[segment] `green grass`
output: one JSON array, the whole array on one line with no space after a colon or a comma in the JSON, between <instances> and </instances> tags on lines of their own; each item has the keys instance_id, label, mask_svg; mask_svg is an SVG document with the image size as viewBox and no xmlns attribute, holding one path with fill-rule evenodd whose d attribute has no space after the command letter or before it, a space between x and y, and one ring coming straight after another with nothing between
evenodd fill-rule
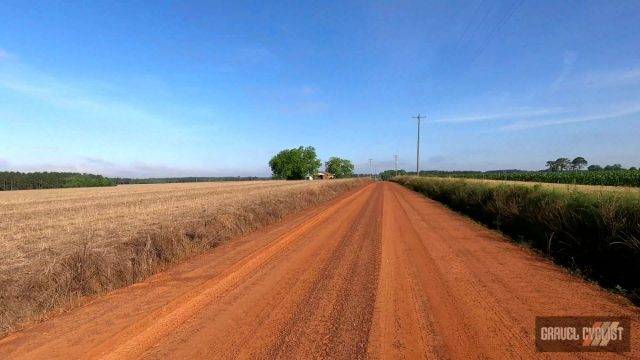
<instances>
[{"instance_id":1,"label":"green grass","mask_svg":"<svg viewBox=\"0 0 640 360\"><path fill-rule=\"evenodd\" d=\"M558 189L542 186L530 186L445 179L434 177L407 177L394 177L394 181L423 194L504 233L516 241L523 242L545 254L556 262L605 287L622 292L637 304L640 304L640 194L611 192L591 192Z\"/></svg>"}]
</instances>

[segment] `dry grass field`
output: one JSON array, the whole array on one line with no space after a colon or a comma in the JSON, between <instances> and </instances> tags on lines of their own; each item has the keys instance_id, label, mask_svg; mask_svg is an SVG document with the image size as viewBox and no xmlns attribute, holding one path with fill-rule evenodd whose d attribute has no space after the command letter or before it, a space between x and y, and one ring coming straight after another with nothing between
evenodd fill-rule
<instances>
[{"instance_id":1,"label":"dry grass field","mask_svg":"<svg viewBox=\"0 0 640 360\"><path fill-rule=\"evenodd\" d=\"M276 221L288 214L332 198L345 191L361 185L362 180L336 180L332 181L265 181L141 185L127 185L114 187L0 192L0 334L16 324L52 309L66 306L81 296L105 291L132 283L160 270L163 266L212 247L221 242Z\"/></svg>"}]
</instances>

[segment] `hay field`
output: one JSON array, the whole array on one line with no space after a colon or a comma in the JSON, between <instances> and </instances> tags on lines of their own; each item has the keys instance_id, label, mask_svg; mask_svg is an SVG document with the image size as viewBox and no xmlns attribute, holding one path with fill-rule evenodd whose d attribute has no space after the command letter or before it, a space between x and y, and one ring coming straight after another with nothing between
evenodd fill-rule
<instances>
[{"instance_id":1,"label":"hay field","mask_svg":"<svg viewBox=\"0 0 640 360\"><path fill-rule=\"evenodd\" d=\"M135 282L160 270L166 265L215 246L219 243L279 220L286 215L330 199L345 191L363 185L363 180L334 180L330 181L269 181L128 185L113 187L0 192L0 335L17 323L49 310L65 306L80 296L103 292Z\"/></svg>"},{"instance_id":2,"label":"hay field","mask_svg":"<svg viewBox=\"0 0 640 360\"><path fill-rule=\"evenodd\" d=\"M180 224L200 218L208 211L222 207L240 206L261 196L275 195L293 190L317 188L323 184L315 182L257 181L253 182L224 182L136 185L123 185L115 187L16 191L0 193L0 272L17 269L29 264L36 257L62 254L87 243L91 248L98 249L110 247L115 243L119 243L151 228L170 223Z\"/></svg>"}]
</instances>

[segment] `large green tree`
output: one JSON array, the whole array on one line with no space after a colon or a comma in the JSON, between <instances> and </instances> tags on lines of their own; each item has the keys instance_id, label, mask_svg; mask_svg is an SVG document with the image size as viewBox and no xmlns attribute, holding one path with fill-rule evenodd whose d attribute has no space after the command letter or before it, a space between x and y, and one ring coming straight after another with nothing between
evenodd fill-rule
<instances>
[{"instance_id":1,"label":"large green tree","mask_svg":"<svg viewBox=\"0 0 640 360\"><path fill-rule=\"evenodd\" d=\"M570 169L571 165L571 160L568 158L559 158L555 161L560 171L564 171Z\"/></svg>"},{"instance_id":2,"label":"large green tree","mask_svg":"<svg viewBox=\"0 0 640 360\"><path fill-rule=\"evenodd\" d=\"M548 167L550 171L562 171L572 169L572 162L570 159L566 158L559 158L554 161L547 161L546 166ZM585 162L586 164L586 159Z\"/></svg>"},{"instance_id":3,"label":"large green tree","mask_svg":"<svg viewBox=\"0 0 640 360\"><path fill-rule=\"evenodd\" d=\"M303 179L308 176L316 173L322 164L318 158L314 147L301 147L282 150L269 161L272 172L274 178L279 179L296 180Z\"/></svg>"},{"instance_id":4,"label":"large green tree","mask_svg":"<svg viewBox=\"0 0 640 360\"><path fill-rule=\"evenodd\" d=\"M571 163L571 168L574 170L580 170L584 167L586 167L588 163L587 160L582 157L577 157L573 159Z\"/></svg>"},{"instance_id":5,"label":"large green tree","mask_svg":"<svg viewBox=\"0 0 640 360\"><path fill-rule=\"evenodd\" d=\"M326 171L332 174L337 178L342 178L351 177L353 174L354 166L350 160L338 158L339 157L332 157L325 163Z\"/></svg>"},{"instance_id":6,"label":"large green tree","mask_svg":"<svg viewBox=\"0 0 640 360\"><path fill-rule=\"evenodd\" d=\"M558 165L555 160L551 160L546 162L546 166L547 166L549 171L558 171Z\"/></svg>"}]
</instances>

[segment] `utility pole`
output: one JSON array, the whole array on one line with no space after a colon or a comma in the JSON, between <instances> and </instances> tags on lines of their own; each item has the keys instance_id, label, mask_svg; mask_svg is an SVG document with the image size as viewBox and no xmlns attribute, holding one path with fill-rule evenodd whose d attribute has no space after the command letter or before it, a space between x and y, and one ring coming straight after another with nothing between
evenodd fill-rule
<instances>
[{"instance_id":1,"label":"utility pole","mask_svg":"<svg viewBox=\"0 0 640 360\"><path fill-rule=\"evenodd\" d=\"M425 118L426 117L420 115L420 113L418 113L418 115L412 118L418 119L417 120L417 147L416 168L416 175L420 177L419 168L420 148L420 131L421 119Z\"/></svg>"},{"instance_id":2,"label":"utility pole","mask_svg":"<svg viewBox=\"0 0 640 360\"><path fill-rule=\"evenodd\" d=\"M395 176L398 176L398 155L396 155L398 154L394 155L395 163Z\"/></svg>"},{"instance_id":3,"label":"utility pole","mask_svg":"<svg viewBox=\"0 0 640 360\"><path fill-rule=\"evenodd\" d=\"M370 178L373 178L372 164L372 160L370 157L369 161L370 169Z\"/></svg>"}]
</instances>

